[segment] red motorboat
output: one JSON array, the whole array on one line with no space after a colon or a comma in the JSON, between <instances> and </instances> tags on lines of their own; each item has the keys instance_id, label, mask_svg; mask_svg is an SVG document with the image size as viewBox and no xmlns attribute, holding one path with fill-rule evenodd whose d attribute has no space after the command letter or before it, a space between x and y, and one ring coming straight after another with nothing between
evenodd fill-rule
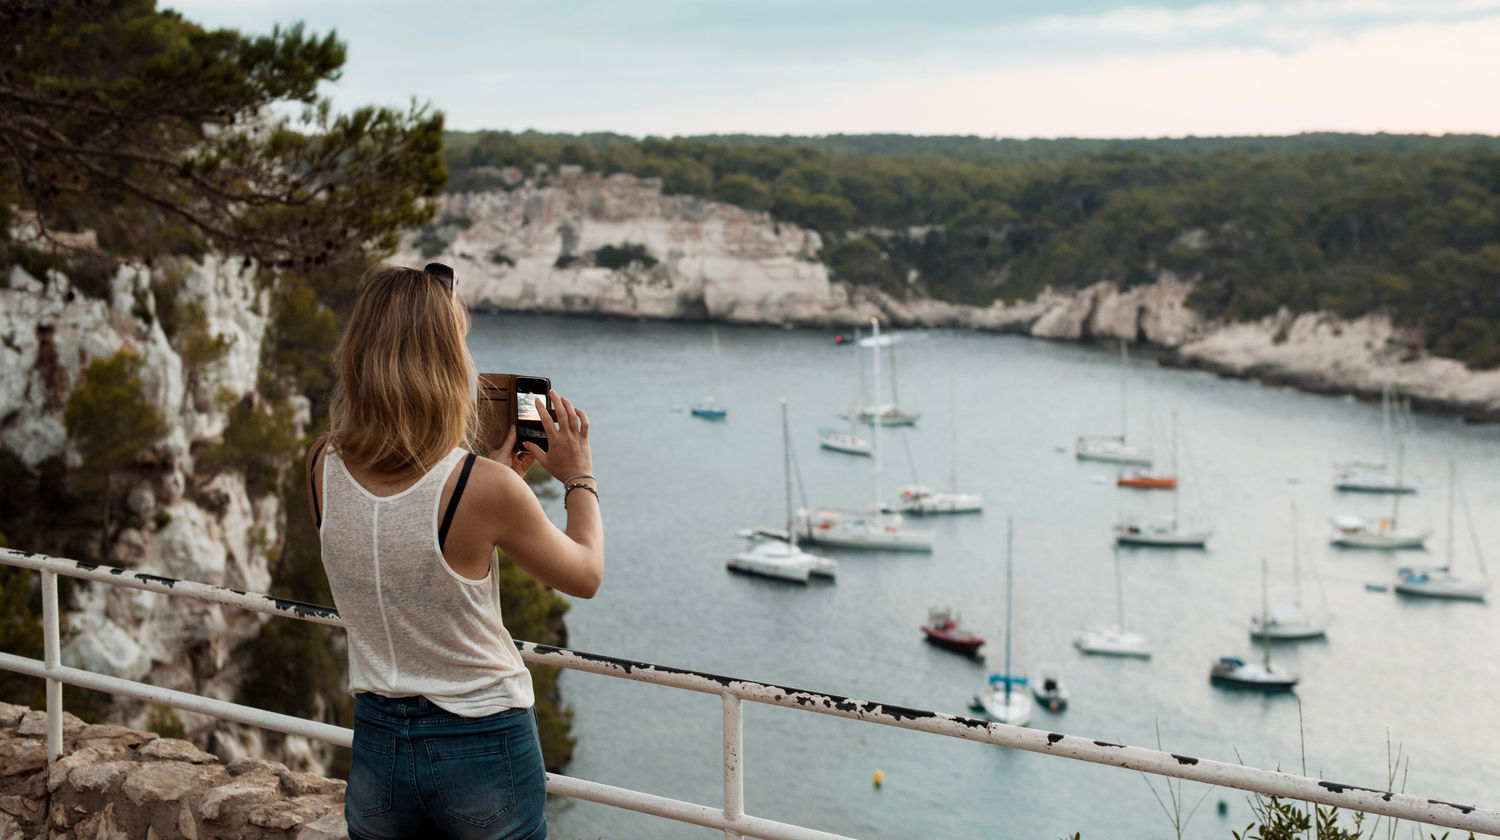
<instances>
[{"instance_id":1,"label":"red motorboat","mask_svg":"<svg viewBox=\"0 0 1500 840\"><path fill-rule=\"evenodd\" d=\"M947 607L930 609L928 622L921 626L927 641L940 647L963 654L973 656L984 643L984 639L959 626L957 614Z\"/></svg>"}]
</instances>

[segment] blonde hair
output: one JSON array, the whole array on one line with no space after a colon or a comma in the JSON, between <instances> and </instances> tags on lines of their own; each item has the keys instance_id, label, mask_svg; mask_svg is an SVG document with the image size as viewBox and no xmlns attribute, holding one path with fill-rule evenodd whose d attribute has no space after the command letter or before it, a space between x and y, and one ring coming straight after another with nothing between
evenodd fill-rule
<instances>
[{"instance_id":1,"label":"blonde hair","mask_svg":"<svg viewBox=\"0 0 1500 840\"><path fill-rule=\"evenodd\" d=\"M383 474L406 477L427 472L457 445L471 448L477 421L471 386L476 372L464 340L470 324L468 312L452 292L427 272L411 268L382 266L369 271L362 280L354 307L332 356L336 379L331 401L329 439L346 462Z\"/></svg>"}]
</instances>

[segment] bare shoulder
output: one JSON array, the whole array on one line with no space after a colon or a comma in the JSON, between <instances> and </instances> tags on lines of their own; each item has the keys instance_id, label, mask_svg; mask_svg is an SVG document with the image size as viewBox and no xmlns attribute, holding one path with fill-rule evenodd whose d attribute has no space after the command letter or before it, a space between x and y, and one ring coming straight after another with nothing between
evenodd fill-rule
<instances>
[{"instance_id":1,"label":"bare shoulder","mask_svg":"<svg viewBox=\"0 0 1500 840\"><path fill-rule=\"evenodd\" d=\"M498 501L512 498L520 494L532 495L529 487L512 469L492 459L485 457L477 457L469 480L477 491Z\"/></svg>"}]
</instances>

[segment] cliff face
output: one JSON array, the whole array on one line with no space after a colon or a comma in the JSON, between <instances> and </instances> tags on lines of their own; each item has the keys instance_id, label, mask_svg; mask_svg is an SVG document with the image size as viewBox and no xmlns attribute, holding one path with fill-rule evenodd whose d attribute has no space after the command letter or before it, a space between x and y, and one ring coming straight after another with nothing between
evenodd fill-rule
<instances>
[{"instance_id":1,"label":"cliff face","mask_svg":"<svg viewBox=\"0 0 1500 840\"><path fill-rule=\"evenodd\" d=\"M153 272L142 266L123 266L109 281L106 299L86 296L59 272L40 279L14 267L0 292L0 441L30 467L59 454L76 466L77 454L69 451L62 415L70 391L79 385L90 361L127 350L139 355L145 392L166 418L167 434L152 453L152 468L131 475L126 504L139 526L123 530L106 560L130 568L249 591L266 592L270 586L269 558L280 543L285 512L275 495L252 496L241 473L229 470L209 474L199 470L194 452L215 442L228 424L228 406L254 393L268 319L269 293L235 262L211 258L200 264L183 263ZM243 658L232 655L258 633L264 617L237 609L115 587L76 585L62 657L64 664L213 697L232 699L243 676ZM221 335L228 345L220 357L193 368L167 339L152 290L153 280L174 286L177 304L197 303L208 335ZM259 751L260 733L181 712L187 733L229 758ZM110 712L112 719L140 725L148 711L143 704L121 699ZM292 760L315 767L310 747L295 739L287 745Z\"/></svg>"},{"instance_id":2,"label":"cliff face","mask_svg":"<svg viewBox=\"0 0 1500 840\"><path fill-rule=\"evenodd\" d=\"M1384 378L1421 408L1459 413L1476 420L1500 421L1500 372L1470 372L1457 362L1424 354L1419 337L1379 315L1348 321L1326 314L1282 315L1244 324L1209 323L1185 304L1194 282L1164 271L1153 283L1122 290L1107 282L1070 292L1045 291L1031 301L975 307L917 298L902 300L832 279L815 257L822 243L816 232L773 221L769 215L694 197L662 195L660 180L582 172L573 166L528 179L508 169L509 191L444 195L425 244L440 246L436 258L456 265L460 291L477 309L815 326L853 326L877 315L897 326L993 330L1061 340L1127 340L1164 350L1164 362L1319 391L1377 397ZM641 245L658 263L613 270L592 265L591 257L600 247ZM423 265L419 233L408 234L394 261Z\"/></svg>"}]
</instances>

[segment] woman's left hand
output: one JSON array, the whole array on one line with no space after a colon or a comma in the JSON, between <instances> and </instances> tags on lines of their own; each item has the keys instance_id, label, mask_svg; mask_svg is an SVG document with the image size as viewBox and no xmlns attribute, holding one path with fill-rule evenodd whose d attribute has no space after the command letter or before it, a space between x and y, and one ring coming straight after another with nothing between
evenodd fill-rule
<instances>
[{"instance_id":1,"label":"woman's left hand","mask_svg":"<svg viewBox=\"0 0 1500 840\"><path fill-rule=\"evenodd\" d=\"M513 424L509 430L505 440L500 447L492 452L489 457L513 470L516 474L524 479L531 466L535 463L535 455L528 450L517 451L516 446L517 435L516 428Z\"/></svg>"}]
</instances>

